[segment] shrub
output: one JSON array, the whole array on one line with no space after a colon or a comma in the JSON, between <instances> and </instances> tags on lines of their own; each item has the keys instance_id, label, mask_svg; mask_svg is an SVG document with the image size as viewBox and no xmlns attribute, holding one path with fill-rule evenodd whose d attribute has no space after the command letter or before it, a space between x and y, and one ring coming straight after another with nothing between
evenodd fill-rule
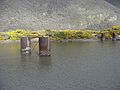
<instances>
[{"instance_id":1,"label":"shrub","mask_svg":"<svg viewBox=\"0 0 120 90\"><path fill-rule=\"evenodd\" d=\"M112 26L112 29L115 30L120 30L120 25L116 25L118 26Z\"/></svg>"},{"instance_id":2,"label":"shrub","mask_svg":"<svg viewBox=\"0 0 120 90\"><path fill-rule=\"evenodd\" d=\"M83 33L82 31L77 31L76 34L76 39L83 38L83 35L82 37Z\"/></svg>"},{"instance_id":3,"label":"shrub","mask_svg":"<svg viewBox=\"0 0 120 90\"><path fill-rule=\"evenodd\" d=\"M85 30L81 36L81 38L85 38L88 39L93 38L93 36L91 32L86 31Z\"/></svg>"},{"instance_id":4,"label":"shrub","mask_svg":"<svg viewBox=\"0 0 120 90\"><path fill-rule=\"evenodd\" d=\"M0 35L0 40L4 40L4 37Z\"/></svg>"},{"instance_id":5,"label":"shrub","mask_svg":"<svg viewBox=\"0 0 120 90\"><path fill-rule=\"evenodd\" d=\"M103 35L105 35L105 39L111 39L112 36L110 32L108 32Z\"/></svg>"},{"instance_id":6,"label":"shrub","mask_svg":"<svg viewBox=\"0 0 120 90\"><path fill-rule=\"evenodd\" d=\"M10 37L11 40L19 40L21 36L29 36L30 35L30 31L24 30L17 29L19 30L11 31L7 32L7 33Z\"/></svg>"}]
</instances>

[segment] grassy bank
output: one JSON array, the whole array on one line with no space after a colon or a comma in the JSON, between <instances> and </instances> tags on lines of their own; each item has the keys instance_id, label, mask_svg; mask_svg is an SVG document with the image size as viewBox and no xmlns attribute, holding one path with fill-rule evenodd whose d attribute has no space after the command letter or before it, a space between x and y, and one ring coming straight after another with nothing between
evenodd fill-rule
<instances>
[{"instance_id":1,"label":"grassy bank","mask_svg":"<svg viewBox=\"0 0 120 90\"><path fill-rule=\"evenodd\" d=\"M30 36L32 38L42 36L50 36L50 39L53 40L57 40L72 39L86 39L95 38L94 35L94 34L98 34L100 32L93 30L44 30L36 31L22 30L12 30L14 31L5 32L1 32L0 35L0 40L19 40L21 36Z\"/></svg>"},{"instance_id":2,"label":"grassy bank","mask_svg":"<svg viewBox=\"0 0 120 90\"><path fill-rule=\"evenodd\" d=\"M32 38L42 36L46 36L44 35L49 36L50 36L50 39L53 40L59 40L74 39L96 39L96 35L99 35L100 33L104 33L106 39L110 39L112 36L112 32L114 32L118 35L120 35L120 26L113 26L113 27L101 30L100 31L96 30L44 30L34 31L26 30L18 29L7 32L0 32L0 40L19 40L21 36L30 36Z\"/></svg>"}]
</instances>

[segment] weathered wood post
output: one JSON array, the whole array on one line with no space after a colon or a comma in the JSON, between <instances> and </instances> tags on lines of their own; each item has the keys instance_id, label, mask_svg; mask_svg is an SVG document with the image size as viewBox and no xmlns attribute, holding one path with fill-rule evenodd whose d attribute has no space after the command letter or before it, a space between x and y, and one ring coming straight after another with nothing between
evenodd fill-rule
<instances>
[{"instance_id":1,"label":"weathered wood post","mask_svg":"<svg viewBox=\"0 0 120 90\"><path fill-rule=\"evenodd\" d=\"M45 36L41 36L43 37L39 37L39 55L42 56L50 56L51 55L50 50L51 52L50 43L49 37Z\"/></svg>"},{"instance_id":2,"label":"weathered wood post","mask_svg":"<svg viewBox=\"0 0 120 90\"><path fill-rule=\"evenodd\" d=\"M115 41L116 39L116 35L113 31L112 36L112 41Z\"/></svg>"},{"instance_id":3,"label":"weathered wood post","mask_svg":"<svg viewBox=\"0 0 120 90\"><path fill-rule=\"evenodd\" d=\"M23 54L27 53L31 53L31 42L30 37L26 36L22 36L20 42L21 40L21 53L25 53Z\"/></svg>"},{"instance_id":4,"label":"weathered wood post","mask_svg":"<svg viewBox=\"0 0 120 90\"><path fill-rule=\"evenodd\" d=\"M101 38L101 41L105 40L104 35L104 33L101 33L100 40Z\"/></svg>"}]
</instances>

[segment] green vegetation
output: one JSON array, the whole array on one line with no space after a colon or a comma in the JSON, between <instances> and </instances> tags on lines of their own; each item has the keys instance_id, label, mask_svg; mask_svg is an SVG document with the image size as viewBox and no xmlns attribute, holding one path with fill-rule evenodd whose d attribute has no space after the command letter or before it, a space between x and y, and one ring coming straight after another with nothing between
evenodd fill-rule
<instances>
[{"instance_id":1,"label":"green vegetation","mask_svg":"<svg viewBox=\"0 0 120 90\"><path fill-rule=\"evenodd\" d=\"M104 34L106 39L111 39L113 31L116 35L120 35L120 26L113 26L110 28L108 28L101 31L102 32L99 32Z\"/></svg>"},{"instance_id":2,"label":"green vegetation","mask_svg":"<svg viewBox=\"0 0 120 90\"><path fill-rule=\"evenodd\" d=\"M50 31L45 31L47 32L46 35L50 35L51 36L51 40L58 40L71 39L87 39L94 38L93 32L94 33L98 31L93 30L95 31L91 30L48 30Z\"/></svg>"},{"instance_id":3,"label":"green vegetation","mask_svg":"<svg viewBox=\"0 0 120 90\"><path fill-rule=\"evenodd\" d=\"M0 36L0 40L4 40L4 37L2 36Z\"/></svg>"},{"instance_id":4,"label":"green vegetation","mask_svg":"<svg viewBox=\"0 0 120 90\"><path fill-rule=\"evenodd\" d=\"M22 30L19 29L15 30L7 32L4 33L4 36L0 34L0 40L9 40L7 39L12 40L19 40L21 36L28 36L32 38L42 36L50 36L51 40L57 40L72 39L87 39L94 38L93 33L97 33L99 31L91 30L44 30L36 31ZM8 37L3 37L6 36Z\"/></svg>"},{"instance_id":5,"label":"green vegetation","mask_svg":"<svg viewBox=\"0 0 120 90\"><path fill-rule=\"evenodd\" d=\"M50 39L53 40L60 40L75 39L89 39L93 38L91 39L96 39L96 35L100 35L98 34L102 33L104 34L106 39L110 39L112 37L112 33L114 32L118 35L120 35L120 26L113 26L113 27L98 31L96 30L42 30L36 31L24 30L20 29L14 30L7 32L0 32L0 40L19 40L21 36L28 36L32 38L38 37L41 36L50 36Z\"/></svg>"},{"instance_id":6,"label":"green vegetation","mask_svg":"<svg viewBox=\"0 0 120 90\"><path fill-rule=\"evenodd\" d=\"M19 40L21 36L25 36L36 37L40 35L40 33L38 32L26 30L22 30L18 29L17 30L6 32L6 33L9 37L10 40Z\"/></svg>"}]
</instances>

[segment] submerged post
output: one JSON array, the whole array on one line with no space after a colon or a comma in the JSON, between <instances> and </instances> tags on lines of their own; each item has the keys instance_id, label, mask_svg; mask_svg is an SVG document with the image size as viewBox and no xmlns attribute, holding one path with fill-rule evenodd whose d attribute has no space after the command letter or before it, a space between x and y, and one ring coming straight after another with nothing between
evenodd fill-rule
<instances>
[{"instance_id":1,"label":"submerged post","mask_svg":"<svg viewBox=\"0 0 120 90\"><path fill-rule=\"evenodd\" d=\"M41 36L43 37L39 37L39 55L42 56L50 56L51 55L50 52L50 42L49 37L45 36Z\"/></svg>"},{"instance_id":2,"label":"submerged post","mask_svg":"<svg viewBox=\"0 0 120 90\"><path fill-rule=\"evenodd\" d=\"M22 36L20 42L21 40L21 53L28 54L26 53L31 53L31 42L30 37L24 36Z\"/></svg>"}]
</instances>

